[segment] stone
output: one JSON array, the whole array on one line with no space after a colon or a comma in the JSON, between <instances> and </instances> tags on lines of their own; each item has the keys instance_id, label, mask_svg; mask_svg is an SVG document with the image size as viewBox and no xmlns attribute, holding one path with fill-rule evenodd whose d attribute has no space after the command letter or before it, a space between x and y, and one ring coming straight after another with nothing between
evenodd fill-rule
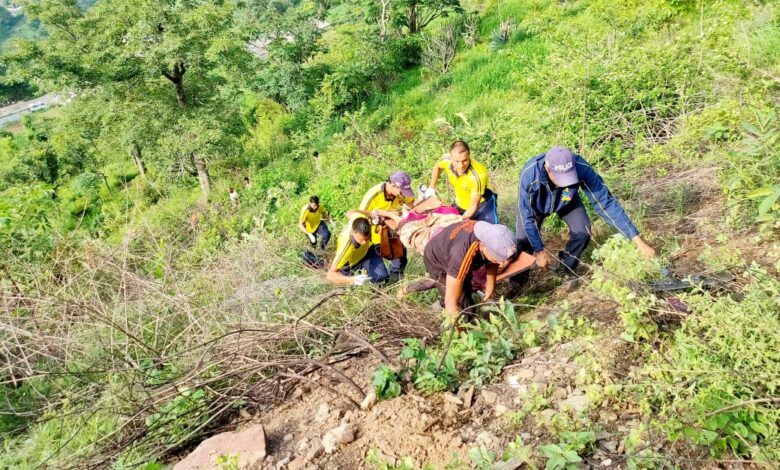
<instances>
[{"instance_id":1,"label":"stone","mask_svg":"<svg viewBox=\"0 0 780 470\"><path fill-rule=\"evenodd\" d=\"M305 455L305 461L308 463L322 455L324 451L323 445L320 439L316 439L311 442L308 448Z\"/></svg>"},{"instance_id":2,"label":"stone","mask_svg":"<svg viewBox=\"0 0 780 470\"><path fill-rule=\"evenodd\" d=\"M340 446L354 441L355 437L355 427L348 424L343 424L327 432L322 439L322 445L325 452L329 454L335 451Z\"/></svg>"},{"instance_id":3,"label":"stone","mask_svg":"<svg viewBox=\"0 0 780 470\"><path fill-rule=\"evenodd\" d=\"M609 423L613 422L617 420L617 415L614 413L607 411L602 411L599 416L599 420L602 422Z\"/></svg>"},{"instance_id":4,"label":"stone","mask_svg":"<svg viewBox=\"0 0 780 470\"><path fill-rule=\"evenodd\" d=\"M349 410L350 411L346 411L341 419L340 424L342 424L349 423L355 416L356 412Z\"/></svg>"},{"instance_id":5,"label":"stone","mask_svg":"<svg viewBox=\"0 0 780 470\"><path fill-rule=\"evenodd\" d=\"M186 470L217 469L216 458L221 455L238 455L238 464L239 468L251 467L263 460L267 456L266 445L266 434L262 424L258 424L239 431L222 433L205 440L190 454L173 467L173 470Z\"/></svg>"},{"instance_id":6,"label":"stone","mask_svg":"<svg viewBox=\"0 0 780 470\"><path fill-rule=\"evenodd\" d=\"M292 397L290 397L294 400L300 399L303 395L304 393L304 391L303 387L297 387L293 392Z\"/></svg>"},{"instance_id":7,"label":"stone","mask_svg":"<svg viewBox=\"0 0 780 470\"><path fill-rule=\"evenodd\" d=\"M483 445L489 448L495 440L495 436L487 431L481 431L476 437L475 442L479 445Z\"/></svg>"},{"instance_id":8,"label":"stone","mask_svg":"<svg viewBox=\"0 0 780 470\"><path fill-rule=\"evenodd\" d=\"M466 408L470 408L473 402L474 386L468 387L462 387L458 390L457 397L459 399L462 401L462 406Z\"/></svg>"},{"instance_id":9,"label":"stone","mask_svg":"<svg viewBox=\"0 0 780 470\"><path fill-rule=\"evenodd\" d=\"M489 390L481 390L481 395L484 401L489 404L492 404L496 402L498 397L497 393Z\"/></svg>"},{"instance_id":10,"label":"stone","mask_svg":"<svg viewBox=\"0 0 780 470\"><path fill-rule=\"evenodd\" d=\"M525 350L525 355L528 356L533 355L539 353L542 349L542 347L538 346L536 347L532 347Z\"/></svg>"},{"instance_id":11,"label":"stone","mask_svg":"<svg viewBox=\"0 0 780 470\"><path fill-rule=\"evenodd\" d=\"M330 413L330 408L328 403L323 403L319 405L319 406L315 415L315 422L322 422L326 421Z\"/></svg>"},{"instance_id":12,"label":"stone","mask_svg":"<svg viewBox=\"0 0 780 470\"><path fill-rule=\"evenodd\" d=\"M306 465L306 463L305 456L298 456L289 463L287 467L287 470L302 470Z\"/></svg>"},{"instance_id":13,"label":"stone","mask_svg":"<svg viewBox=\"0 0 780 470\"><path fill-rule=\"evenodd\" d=\"M544 423L548 424L551 423L553 417L557 414L556 410L552 409L546 409L541 412L542 420L543 418Z\"/></svg>"},{"instance_id":14,"label":"stone","mask_svg":"<svg viewBox=\"0 0 780 470\"><path fill-rule=\"evenodd\" d=\"M600 444L605 448L605 449L611 453L616 453L617 451L618 446L617 442L613 441L605 441Z\"/></svg>"},{"instance_id":15,"label":"stone","mask_svg":"<svg viewBox=\"0 0 780 470\"><path fill-rule=\"evenodd\" d=\"M591 402L591 400L585 395L569 395L569 397L559 403L560 409L567 408L571 409L577 412L582 412L587 409Z\"/></svg>"},{"instance_id":16,"label":"stone","mask_svg":"<svg viewBox=\"0 0 780 470\"><path fill-rule=\"evenodd\" d=\"M567 390L561 387L558 388L557 387L553 393L553 397L556 399L561 400L565 399L568 395L568 394Z\"/></svg>"},{"instance_id":17,"label":"stone","mask_svg":"<svg viewBox=\"0 0 780 470\"><path fill-rule=\"evenodd\" d=\"M457 414L457 413L459 409L458 405L449 401L445 400L443 404L443 412L447 417L451 417Z\"/></svg>"},{"instance_id":18,"label":"stone","mask_svg":"<svg viewBox=\"0 0 780 470\"><path fill-rule=\"evenodd\" d=\"M500 461L494 464L490 468L493 470L516 470L522 468L525 462L523 459L517 458L513 458L507 461Z\"/></svg>"},{"instance_id":19,"label":"stone","mask_svg":"<svg viewBox=\"0 0 780 470\"><path fill-rule=\"evenodd\" d=\"M527 441L529 441L532 437L532 435L531 434L527 432L524 432L520 434L520 435L524 442Z\"/></svg>"},{"instance_id":20,"label":"stone","mask_svg":"<svg viewBox=\"0 0 780 470\"><path fill-rule=\"evenodd\" d=\"M508 407L500 403L499 403L495 405L494 412L497 416L502 416L508 412L509 411Z\"/></svg>"},{"instance_id":21,"label":"stone","mask_svg":"<svg viewBox=\"0 0 780 470\"><path fill-rule=\"evenodd\" d=\"M612 461L611 459L607 459L603 461L602 460L601 465L603 467L608 467L612 465Z\"/></svg>"},{"instance_id":22,"label":"stone","mask_svg":"<svg viewBox=\"0 0 780 470\"><path fill-rule=\"evenodd\" d=\"M543 376L548 378L552 376L553 375L553 371L549 369L548 369L543 372Z\"/></svg>"},{"instance_id":23,"label":"stone","mask_svg":"<svg viewBox=\"0 0 780 470\"><path fill-rule=\"evenodd\" d=\"M375 391L371 390L366 395L364 399L360 405L361 410L368 410L372 408L377 402L377 397Z\"/></svg>"},{"instance_id":24,"label":"stone","mask_svg":"<svg viewBox=\"0 0 780 470\"><path fill-rule=\"evenodd\" d=\"M518 378L524 380L528 380L534 377L535 373L534 369L530 368L521 368L516 371L515 374Z\"/></svg>"},{"instance_id":25,"label":"stone","mask_svg":"<svg viewBox=\"0 0 780 470\"><path fill-rule=\"evenodd\" d=\"M287 434L283 436L283 440L284 442L288 442L292 440L294 436L292 435L294 434Z\"/></svg>"},{"instance_id":26,"label":"stone","mask_svg":"<svg viewBox=\"0 0 780 470\"><path fill-rule=\"evenodd\" d=\"M289 464L291 458L288 454L287 456L280 460L275 464L275 469L280 469L285 466Z\"/></svg>"},{"instance_id":27,"label":"stone","mask_svg":"<svg viewBox=\"0 0 780 470\"><path fill-rule=\"evenodd\" d=\"M300 441L296 447L296 448L299 453L304 453L307 448L309 444L309 439L305 438Z\"/></svg>"},{"instance_id":28,"label":"stone","mask_svg":"<svg viewBox=\"0 0 780 470\"><path fill-rule=\"evenodd\" d=\"M443 395L445 402L448 402L453 404L459 406L463 405L463 401L453 394L449 392L445 392Z\"/></svg>"}]
</instances>

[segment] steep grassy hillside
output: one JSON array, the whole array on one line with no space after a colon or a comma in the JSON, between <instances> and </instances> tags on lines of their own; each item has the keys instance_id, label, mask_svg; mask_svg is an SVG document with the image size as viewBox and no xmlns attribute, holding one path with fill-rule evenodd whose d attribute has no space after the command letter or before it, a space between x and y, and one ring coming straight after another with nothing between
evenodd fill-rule
<instances>
[{"instance_id":1,"label":"steep grassy hillside","mask_svg":"<svg viewBox=\"0 0 780 470\"><path fill-rule=\"evenodd\" d=\"M138 115L163 117L176 98L164 76L150 88L165 106L144 106L132 80L92 88L58 116L31 118L20 135L0 134L0 246L3 250L0 396L1 468L164 468L212 434L253 421L267 425L270 453L261 468L293 462L323 468L416 468L429 462L442 468L488 468L502 460L564 469L598 465L632 468L772 467L780 458L778 351L780 145L776 112L780 96L780 7L774 2L472 0L413 35L396 26L380 37L375 6L344 2L280 3L268 13L279 31L294 30L300 40L272 44L270 59L236 71L225 65L215 72L219 88L195 90L230 107L230 145L208 156L212 195L203 200L190 159L171 159L166 144L184 145ZM294 224L309 195L318 194L340 230L347 210L357 205L366 190L396 170L408 171L417 183L427 183L431 167L456 138L470 142L473 157L488 166L498 197L500 221L514 228L518 171L526 160L555 144L569 145L594 164L660 257L647 261L599 220L594 223L595 238L576 280L568 282L536 270L523 290L502 287L503 302L485 307L484 318L456 335L440 329L432 292L397 300L398 285L357 289L335 288L298 261L307 244ZM717 286L664 295L649 287L665 276L720 275ZM323 456L313 443L343 419L360 430L354 442ZM441 62L418 54L453 27L458 47L446 73ZM561 221L552 217L544 228L552 248L562 246L566 233ZM403 285L425 275L421 259L413 255ZM149 172L144 178L129 149L141 141ZM371 410L351 410L372 389L382 400ZM241 204L234 208L226 194L230 185L239 189ZM240 25L269 21L238 11ZM128 113L102 113L119 99ZM312 28L313 16L329 22L327 29ZM192 126L209 139L209 128ZM325 402L327 411L311 425ZM161 140L142 140L155 132Z\"/></svg>"}]
</instances>

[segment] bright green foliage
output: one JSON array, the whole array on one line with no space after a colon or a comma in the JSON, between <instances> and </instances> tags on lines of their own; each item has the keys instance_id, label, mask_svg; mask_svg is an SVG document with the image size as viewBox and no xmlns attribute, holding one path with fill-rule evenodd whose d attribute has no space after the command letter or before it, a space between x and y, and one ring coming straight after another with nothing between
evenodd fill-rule
<instances>
[{"instance_id":1,"label":"bright green foliage","mask_svg":"<svg viewBox=\"0 0 780 470\"><path fill-rule=\"evenodd\" d=\"M576 451L554 444L551 444L540 447L540 449L547 458L545 469L550 470L576 470L580 468L578 464L583 461L578 455Z\"/></svg>"},{"instance_id":2,"label":"bright green foliage","mask_svg":"<svg viewBox=\"0 0 780 470\"><path fill-rule=\"evenodd\" d=\"M590 452L596 441L595 434L590 431L583 431L579 432L571 431L559 432L560 443L541 446L540 449L547 459L545 468L549 470L568 470L580 468L577 464L582 461L580 454Z\"/></svg>"},{"instance_id":3,"label":"bright green foliage","mask_svg":"<svg viewBox=\"0 0 780 470\"><path fill-rule=\"evenodd\" d=\"M732 454L763 462L777 461L780 457L780 412L777 407L777 397L780 390L780 356L776 345L780 343L780 322L776 313L780 308L780 283L755 266L743 274L746 285L740 293L740 299L728 295L717 297L700 291L680 297L692 312L674 334L671 344L652 358L645 371L652 379L644 388L651 394L647 404L658 414L660 425L668 432L671 439L687 439L696 444L706 446L714 457Z\"/></svg>"},{"instance_id":4,"label":"bright green foliage","mask_svg":"<svg viewBox=\"0 0 780 470\"><path fill-rule=\"evenodd\" d=\"M653 294L644 292L636 287L637 283L660 275L660 262L656 259L644 259L639 251L630 241L619 235L614 235L598 249L593 251L593 259L601 262L601 266L594 271L591 286L598 291L605 294L620 305L620 316L624 326L623 338L629 341L645 339L650 339L657 329L657 325L652 321L651 314L659 301Z\"/></svg>"},{"instance_id":5,"label":"bright green foliage","mask_svg":"<svg viewBox=\"0 0 780 470\"><path fill-rule=\"evenodd\" d=\"M391 464L386 462L375 448L371 448L366 455L366 463L372 466L378 470L433 470L436 468L431 465L425 465L422 467L417 467L412 458L408 457L402 458L398 464Z\"/></svg>"},{"instance_id":6,"label":"bright green foliage","mask_svg":"<svg viewBox=\"0 0 780 470\"><path fill-rule=\"evenodd\" d=\"M191 431L207 419L207 403L208 397L203 389L183 390L169 401L161 406L159 411L147 417L145 423L149 430L149 435L166 444L178 444L191 437Z\"/></svg>"},{"instance_id":7,"label":"bright green foliage","mask_svg":"<svg viewBox=\"0 0 780 470\"><path fill-rule=\"evenodd\" d=\"M441 334L439 346L426 346L417 338L405 339L400 357L404 364L402 371L413 383L416 389L425 395L456 388L462 384L480 386L488 383L500 373L522 347L534 345L541 337L542 323L537 321L521 322L517 317L513 304L502 299L499 304L484 308L487 315L474 321L460 324L460 332L451 337L453 333L448 329ZM570 335L572 329L588 329L581 318L574 322L565 313L559 318L551 315L548 321L547 340L557 342ZM381 370L375 374L375 380L380 374Z\"/></svg>"},{"instance_id":8,"label":"bright green foliage","mask_svg":"<svg viewBox=\"0 0 780 470\"><path fill-rule=\"evenodd\" d=\"M775 185L775 186L760 188L757 190L750 193L748 197L752 199L756 199L760 201L758 208L758 216L756 221L761 222L771 222L780 219L780 203L778 202L780 199L780 185Z\"/></svg>"},{"instance_id":9,"label":"bright green foliage","mask_svg":"<svg viewBox=\"0 0 780 470\"><path fill-rule=\"evenodd\" d=\"M4 270L9 267L4 264L15 259L26 262L37 262L47 259L56 237L51 228L51 209L53 205L50 188L45 185L36 185L24 189L16 187L0 192L0 252L4 253L0 265Z\"/></svg>"},{"instance_id":10,"label":"bright green foliage","mask_svg":"<svg viewBox=\"0 0 780 470\"><path fill-rule=\"evenodd\" d=\"M400 395L401 391L401 386L398 380L397 374L391 370L388 366L381 366L375 373L373 377L372 384L377 397L380 400L394 398Z\"/></svg>"}]
</instances>

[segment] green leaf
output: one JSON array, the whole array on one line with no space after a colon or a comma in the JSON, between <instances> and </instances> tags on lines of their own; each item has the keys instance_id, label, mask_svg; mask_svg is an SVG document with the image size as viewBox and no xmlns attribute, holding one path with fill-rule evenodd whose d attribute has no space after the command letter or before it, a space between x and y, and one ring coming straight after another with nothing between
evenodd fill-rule
<instances>
[{"instance_id":1,"label":"green leaf","mask_svg":"<svg viewBox=\"0 0 780 470\"><path fill-rule=\"evenodd\" d=\"M780 197L780 193L775 193L765 198L760 204L758 209L759 211L759 215L764 215L768 213L772 209L774 205Z\"/></svg>"}]
</instances>

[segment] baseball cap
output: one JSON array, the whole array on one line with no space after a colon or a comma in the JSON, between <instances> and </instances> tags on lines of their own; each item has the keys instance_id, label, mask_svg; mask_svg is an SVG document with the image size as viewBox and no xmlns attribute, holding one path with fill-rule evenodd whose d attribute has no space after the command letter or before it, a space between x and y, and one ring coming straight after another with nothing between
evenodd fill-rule
<instances>
[{"instance_id":1,"label":"baseball cap","mask_svg":"<svg viewBox=\"0 0 780 470\"><path fill-rule=\"evenodd\" d=\"M411 177L407 173L403 172L395 172L390 178L390 182L398 186L401 190L401 194L405 197L413 197L414 195L413 191L411 187Z\"/></svg>"},{"instance_id":2,"label":"baseball cap","mask_svg":"<svg viewBox=\"0 0 780 470\"><path fill-rule=\"evenodd\" d=\"M478 221L474 227L474 234L480 241L491 255L499 261L504 261L513 257L517 250L517 246L514 233L508 227L498 224L492 224L482 221Z\"/></svg>"},{"instance_id":3,"label":"baseball cap","mask_svg":"<svg viewBox=\"0 0 780 470\"><path fill-rule=\"evenodd\" d=\"M547 151L545 158L549 171L553 174L555 180L555 184L560 187L566 187L575 185L579 182L579 178L577 172L573 153L568 147L556 146Z\"/></svg>"}]
</instances>

